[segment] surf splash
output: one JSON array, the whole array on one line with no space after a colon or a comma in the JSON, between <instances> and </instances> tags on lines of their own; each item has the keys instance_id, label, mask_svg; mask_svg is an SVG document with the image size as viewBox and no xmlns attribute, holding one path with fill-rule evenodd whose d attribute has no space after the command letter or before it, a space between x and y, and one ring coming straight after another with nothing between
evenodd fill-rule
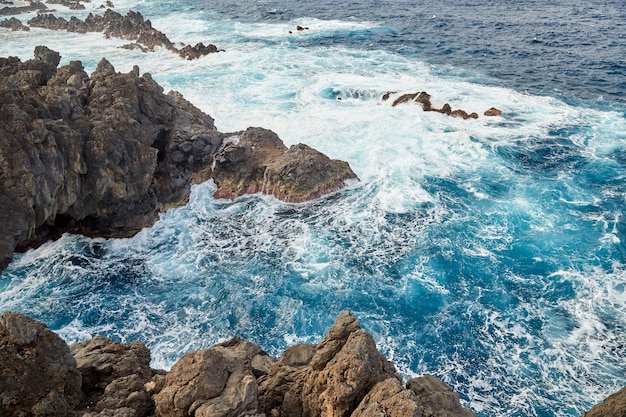
<instances>
[{"instance_id":1,"label":"surf splash","mask_svg":"<svg viewBox=\"0 0 626 417\"><path fill-rule=\"evenodd\" d=\"M394 33L395 28L364 20L326 20L304 17L286 21L252 22L225 18L214 12L160 8L149 2L120 3L118 7L144 7L153 24L175 41L211 41L227 51L186 62L163 50L148 55L116 48L123 41L102 39L99 34L79 35L33 29L25 34L1 33L0 56L17 55L27 60L44 35L48 46L61 52L63 64L79 58L90 72L104 55L121 72L129 71L136 63L167 89L175 89L214 118L220 131L234 131L257 125L275 130L286 144L307 143L332 157L349 161L361 181L334 195L303 204L282 203L270 197L255 195L228 201L213 199L211 182L194 187L189 205L165 212L158 223L131 239L105 241L69 235L17 257L0 278L0 305L3 310L18 310L45 322L71 343L100 333L125 342L135 339L145 342L153 352L153 366L167 368L186 351L203 348L237 334L277 354L293 343L318 341L340 311L351 309L405 376L433 373L462 393L463 400L480 415L577 415L623 384L626 309L623 224L626 125L623 108L612 104L573 102L516 92L470 70L430 65L416 58L369 45L367 40ZM459 120L408 105L394 107L380 98L388 92L428 91L436 108L446 103L481 114L478 120ZM502 117L486 118L481 113L494 105L504 111ZM288 34L297 25L309 27L308 31Z\"/></svg>"}]
</instances>

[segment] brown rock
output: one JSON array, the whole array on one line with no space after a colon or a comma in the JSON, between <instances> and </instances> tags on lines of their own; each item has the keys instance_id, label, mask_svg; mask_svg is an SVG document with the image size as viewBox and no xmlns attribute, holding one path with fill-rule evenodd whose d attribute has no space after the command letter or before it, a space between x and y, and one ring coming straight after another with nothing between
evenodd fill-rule
<instances>
[{"instance_id":1,"label":"brown rock","mask_svg":"<svg viewBox=\"0 0 626 417\"><path fill-rule=\"evenodd\" d=\"M4 312L0 318L0 416L75 416L74 410L81 398L81 376L65 342L43 324L21 314L12 312Z\"/></svg>"},{"instance_id":2,"label":"brown rock","mask_svg":"<svg viewBox=\"0 0 626 417\"><path fill-rule=\"evenodd\" d=\"M430 100L431 96L425 92L418 92L420 93L404 94L397 98L392 104L393 108L394 107L400 104L407 103L419 103L424 105L430 108Z\"/></svg>"},{"instance_id":3,"label":"brown rock","mask_svg":"<svg viewBox=\"0 0 626 417\"><path fill-rule=\"evenodd\" d=\"M153 379L155 372L149 367L150 357L150 351L142 344L138 342L127 344L114 343L107 337L98 336L86 341L72 345L70 349L76 361L78 368L82 375L82 390L86 394L79 408L85 412L89 411L95 415L104 415L112 413L122 413L130 417L144 417L155 407L145 386Z\"/></svg>"},{"instance_id":4,"label":"brown rock","mask_svg":"<svg viewBox=\"0 0 626 417\"><path fill-rule=\"evenodd\" d=\"M255 413L257 406L258 385L253 373L252 360L259 355L267 356L257 345L235 338L228 342L214 346L209 349L188 353L175 364L167 375L165 385L161 391L154 396L157 415L164 417L224 417Z\"/></svg>"},{"instance_id":5,"label":"brown rock","mask_svg":"<svg viewBox=\"0 0 626 417\"><path fill-rule=\"evenodd\" d=\"M418 401L423 408L423 417L475 417L474 413L469 409L462 406L460 402L459 395L450 387L437 378L430 376L424 376L422 377L410 379L406 384L408 389L414 392L418 399Z\"/></svg>"},{"instance_id":6,"label":"brown rock","mask_svg":"<svg viewBox=\"0 0 626 417\"><path fill-rule=\"evenodd\" d=\"M375 384L389 378L400 379L395 370L394 366L379 353L371 336L361 328L354 316L348 312L343 312L338 318L326 337L316 346L304 345L293 351L287 351L272 368L266 378L261 382L259 390L259 411L274 416L336 417L350 415Z\"/></svg>"},{"instance_id":7,"label":"brown rock","mask_svg":"<svg viewBox=\"0 0 626 417\"><path fill-rule=\"evenodd\" d=\"M581 416L584 417L621 417L626 416L626 386L619 391L609 396L601 403L597 404Z\"/></svg>"},{"instance_id":8,"label":"brown rock","mask_svg":"<svg viewBox=\"0 0 626 417\"><path fill-rule=\"evenodd\" d=\"M357 178L346 162L331 159L310 147L301 144L292 146L288 149L274 132L260 128L250 128L230 136L231 140L215 157L215 165L212 177L218 188L215 194L215 198L234 198L245 193L251 194L259 192L273 195L285 201L299 202L312 199L344 187L345 180Z\"/></svg>"},{"instance_id":9,"label":"brown rock","mask_svg":"<svg viewBox=\"0 0 626 417\"><path fill-rule=\"evenodd\" d=\"M352 417L423 417L423 408L420 404L415 394L410 390L404 389L399 381L394 378L390 378L376 384L365 397L351 416Z\"/></svg>"},{"instance_id":10,"label":"brown rock","mask_svg":"<svg viewBox=\"0 0 626 417\"><path fill-rule=\"evenodd\" d=\"M492 107L484 112L484 115L487 116L500 116L502 113L502 111L494 107Z\"/></svg>"}]
</instances>

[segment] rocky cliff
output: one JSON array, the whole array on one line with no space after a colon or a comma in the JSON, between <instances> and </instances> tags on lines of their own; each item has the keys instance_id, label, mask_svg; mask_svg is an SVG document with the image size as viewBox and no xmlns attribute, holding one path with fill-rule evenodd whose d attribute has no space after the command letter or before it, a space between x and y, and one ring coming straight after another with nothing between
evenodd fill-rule
<instances>
[{"instance_id":1,"label":"rocky cliff","mask_svg":"<svg viewBox=\"0 0 626 417\"><path fill-rule=\"evenodd\" d=\"M218 197L234 197L244 192L267 192L285 200L298 201L314 198L343 187L343 180L356 177L345 162L333 160L303 145L288 151L273 132L259 128L228 134L218 132L212 119L175 92L166 93L147 73L140 75L138 66L127 73L118 73L105 58L89 77L79 60L59 68L60 54L40 45L35 50L34 59L22 62L16 57L0 58L0 208L0 271L8 264L16 247L27 247L67 232L103 237L130 236L154 222L160 211L187 202L191 184L215 177L220 190ZM259 186L258 178L271 177L271 188Z\"/></svg>"},{"instance_id":2,"label":"rocky cliff","mask_svg":"<svg viewBox=\"0 0 626 417\"><path fill-rule=\"evenodd\" d=\"M186 353L168 372L150 369L150 351L142 343L120 344L100 336L68 347L61 339L44 325L18 313L5 312L0 319L0 416L31 417L47 416L118 417L235 417L239 416L340 417L469 417L475 415L460 404L459 395L438 379L428 376L411 379L403 386L393 364L378 352L372 336L362 329L354 316L348 312L342 313L324 338L318 344L296 345L289 348L277 360L269 356L257 345L236 337L207 349Z\"/></svg>"}]
</instances>

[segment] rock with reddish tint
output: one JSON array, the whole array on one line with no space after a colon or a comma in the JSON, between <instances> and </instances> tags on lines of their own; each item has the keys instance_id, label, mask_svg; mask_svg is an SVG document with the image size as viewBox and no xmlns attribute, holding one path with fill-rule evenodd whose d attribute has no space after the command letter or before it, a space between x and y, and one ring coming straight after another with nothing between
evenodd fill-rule
<instances>
[{"instance_id":1,"label":"rock with reddish tint","mask_svg":"<svg viewBox=\"0 0 626 417\"><path fill-rule=\"evenodd\" d=\"M502 111L496 108L492 107L484 112L484 115L487 116L493 117L494 116L500 116L502 113Z\"/></svg>"},{"instance_id":2,"label":"rock with reddish tint","mask_svg":"<svg viewBox=\"0 0 626 417\"><path fill-rule=\"evenodd\" d=\"M274 416L341 417L351 415L368 393L376 384L389 378L400 379L392 363L379 353L372 337L362 329L354 316L348 312L343 312L337 319L325 338L316 346L304 345L300 348L287 351L272 368L259 386L259 412Z\"/></svg>"},{"instance_id":3,"label":"rock with reddish tint","mask_svg":"<svg viewBox=\"0 0 626 417\"><path fill-rule=\"evenodd\" d=\"M626 386L619 391L606 398L602 403L597 404L581 416L584 417L609 417L626 416Z\"/></svg>"},{"instance_id":4,"label":"rock with reddish tint","mask_svg":"<svg viewBox=\"0 0 626 417\"><path fill-rule=\"evenodd\" d=\"M288 149L274 132L261 128L248 128L247 130L233 134L228 138L226 146L216 154L212 178L217 186L216 197L232 199L243 194L262 193L273 195L284 201L299 202L316 198L344 187L346 180L358 178L345 161L332 160L325 155L303 144L293 145Z\"/></svg>"}]
</instances>

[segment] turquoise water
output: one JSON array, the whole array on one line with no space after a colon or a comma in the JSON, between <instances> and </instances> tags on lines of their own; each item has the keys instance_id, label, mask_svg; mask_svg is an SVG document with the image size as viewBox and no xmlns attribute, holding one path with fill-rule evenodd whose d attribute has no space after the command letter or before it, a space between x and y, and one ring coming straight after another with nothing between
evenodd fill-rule
<instances>
[{"instance_id":1,"label":"turquoise water","mask_svg":"<svg viewBox=\"0 0 626 417\"><path fill-rule=\"evenodd\" d=\"M176 89L214 118L219 129L226 132L259 125L274 130L288 145L303 142L350 164L360 179L336 194L303 204L287 204L262 195L245 196L232 202L213 199L211 182L194 187L189 205L166 212L156 224L131 239L107 240L67 236L19 256L0 277L0 310L18 310L44 321L70 343L101 333L121 341L141 340L153 350L153 367L170 367L185 351L203 348L236 334L253 341L275 356L292 343L319 341L341 310L351 309L405 377L434 373L459 391L465 404L482 416L576 416L624 384L626 325L624 200L626 167L626 128L623 71L623 11L615 1L590 6L556 2L545 5L530 1L497 7L482 1L414 5L410 2L360 2L337 4L277 1L247 3L116 1L117 10L138 9L174 41L214 43L227 51L187 62L163 50L148 55L116 48L125 41L103 39L100 34L79 35L33 29L27 33L0 32L0 56L17 55L26 60L41 42L62 53L62 64L80 58L90 72L104 55L122 72L129 72L136 63L167 89ZM493 106L503 110L503 116L466 121L380 101L385 91L412 92L429 91L435 107L446 103L478 114ZM296 24L310 29L296 33Z\"/></svg>"}]
</instances>

